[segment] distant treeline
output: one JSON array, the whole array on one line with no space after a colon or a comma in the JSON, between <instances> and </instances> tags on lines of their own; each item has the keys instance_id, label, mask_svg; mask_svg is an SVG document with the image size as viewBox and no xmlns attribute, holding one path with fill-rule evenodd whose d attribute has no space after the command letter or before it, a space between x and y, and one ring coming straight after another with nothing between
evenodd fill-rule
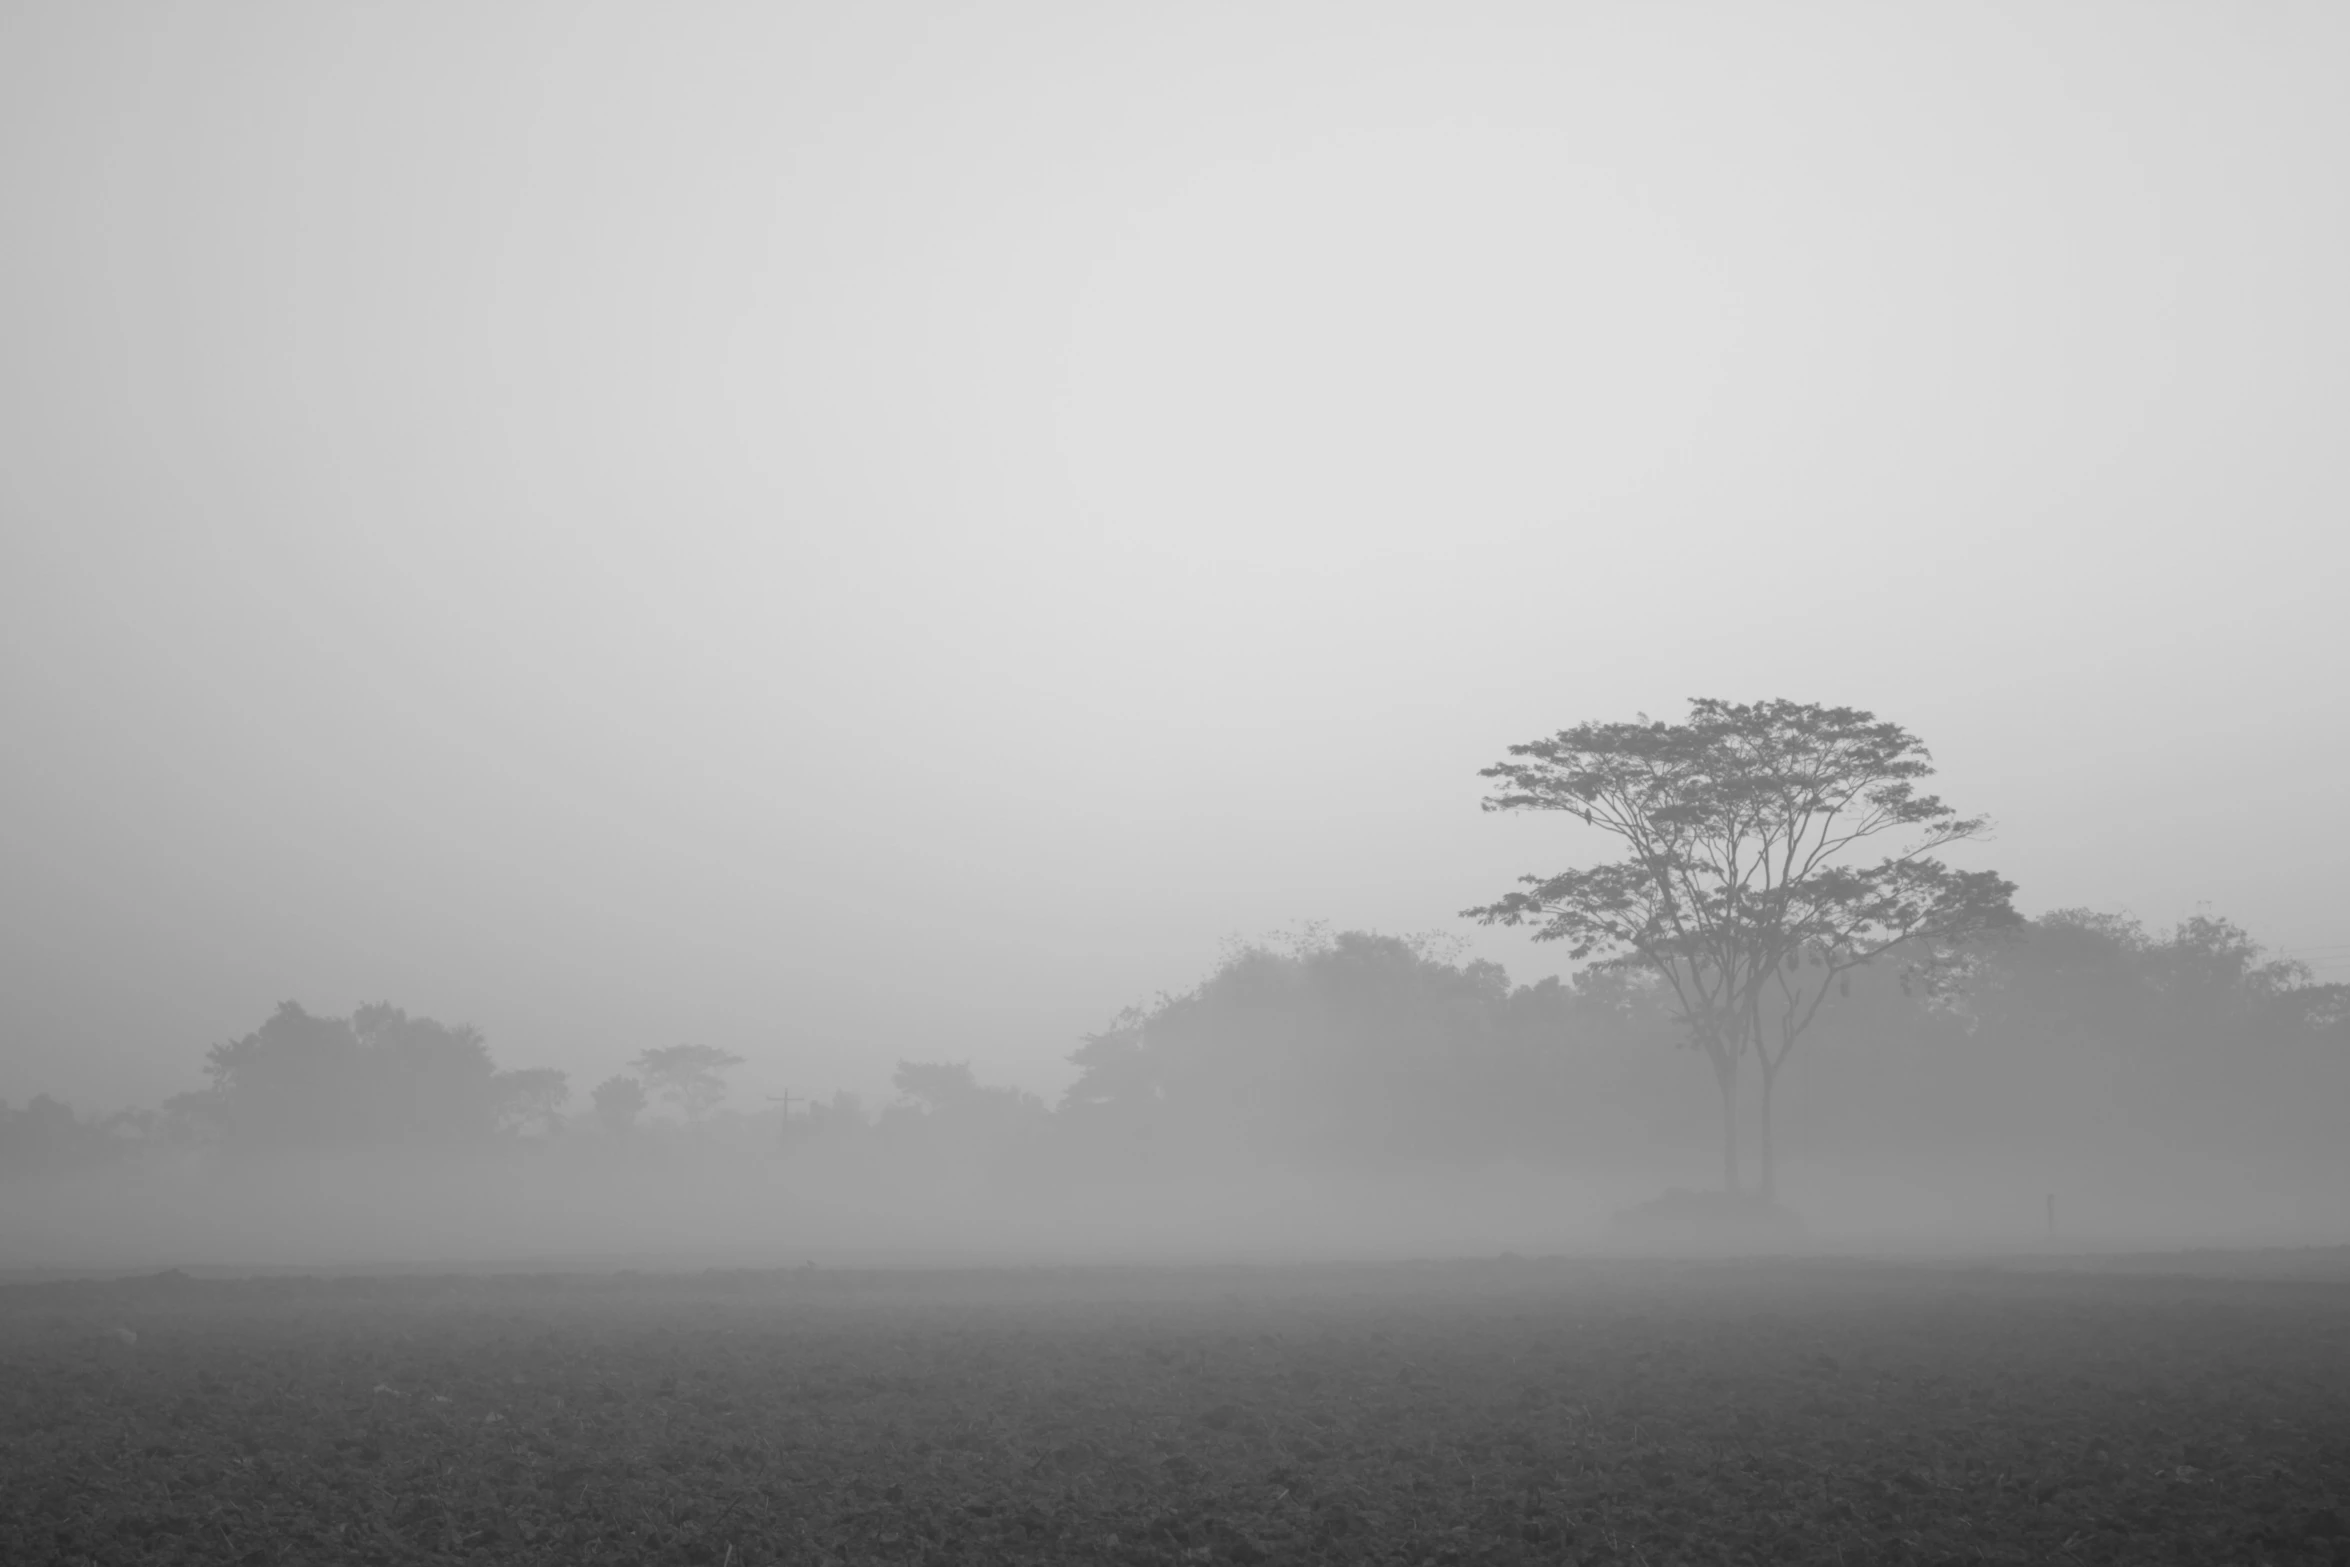
<instances>
[{"instance_id":1,"label":"distant treeline","mask_svg":"<svg viewBox=\"0 0 2350 1567\"><path fill-rule=\"evenodd\" d=\"M1713 1133L1709 1086L1659 981L1636 968L1587 967L1571 980L1513 987L1495 963L1452 963L1423 944L1355 932L1281 951L1256 946L1235 953L1199 988L1122 1017L1072 1057L1083 1072L1057 1113L1098 1150L1156 1146L1328 1164L1604 1160L1657 1143L1701 1147ZM1890 962L1857 971L1804 1046L1795 1119L1803 1152L1874 1154L1906 1149L2077 1148L2151 1139L2172 1150L2340 1153L2337 1107L2350 1102L2350 986L2313 984L2304 966L2274 959L2231 921L2198 916L2155 938L2127 918L2063 909L1964 951L1930 990Z\"/></svg>"},{"instance_id":2,"label":"distant treeline","mask_svg":"<svg viewBox=\"0 0 2350 1567\"><path fill-rule=\"evenodd\" d=\"M557 1069L500 1067L480 1033L378 1005L336 1019L286 1003L256 1031L207 1053L205 1086L153 1110L89 1119L48 1098L0 1111L0 1174L76 1170L170 1153L227 1159L335 1151L550 1152L620 1158L724 1148L917 1171L1181 1171L1211 1160L1318 1166L1600 1161L1656 1143L1704 1145L1712 1093L1656 980L1630 968L1587 967L1570 980L1513 986L1498 964L1461 960L1442 943L1350 932L1238 947L1197 987L1121 1015L1072 1054L1080 1074L1056 1107L1015 1089L983 1085L965 1063L901 1061L894 1102L871 1112L851 1094L745 1114L725 1107L725 1074L741 1060L705 1046L662 1046L583 1094ZM2197 917L2158 937L2119 917L2064 909L1965 951L1933 990L1907 985L1895 966L1859 970L1808 1041L1791 1134L1799 1152L2098 1147L2133 1138L2216 1153L2339 1153L2338 1107L2350 1101L2350 986L2317 984L2226 920Z\"/></svg>"}]
</instances>

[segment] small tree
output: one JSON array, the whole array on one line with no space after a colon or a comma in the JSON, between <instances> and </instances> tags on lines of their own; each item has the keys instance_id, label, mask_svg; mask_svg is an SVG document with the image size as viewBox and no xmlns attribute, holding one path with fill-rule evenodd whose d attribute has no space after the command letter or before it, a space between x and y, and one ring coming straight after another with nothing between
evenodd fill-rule
<instances>
[{"instance_id":1,"label":"small tree","mask_svg":"<svg viewBox=\"0 0 2350 1567\"><path fill-rule=\"evenodd\" d=\"M724 1099L728 1090L722 1074L745 1063L742 1057L705 1045L683 1044L644 1051L631 1064L652 1092L674 1103L690 1121L699 1121Z\"/></svg>"},{"instance_id":2,"label":"small tree","mask_svg":"<svg viewBox=\"0 0 2350 1567\"><path fill-rule=\"evenodd\" d=\"M363 1005L349 1018L316 1017L289 1000L260 1029L236 1041L214 1046L206 1056L208 1113L231 1145L244 1149L364 1146L459 1146L487 1140L499 1124L502 1102L494 1061L479 1030L409 1015L390 1004Z\"/></svg>"},{"instance_id":3,"label":"small tree","mask_svg":"<svg viewBox=\"0 0 2350 1567\"><path fill-rule=\"evenodd\" d=\"M501 1122L507 1129L519 1129L535 1123L544 1134L552 1136L562 1129L562 1108L571 1096L567 1073L559 1069L539 1068L499 1072L492 1081L498 1095Z\"/></svg>"},{"instance_id":4,"label":"small tree","mask_svg":"<svg viewBox=\"0 0 2350 1567\"><path fill-rule=\"evenodd\" d=\"M597 1119L606 1132L616 1137L626 1134L647 1103L647 1095L641 1082L632 1077L617 1075L603 1081L592 1091L591 1099Z\"/></svg>"},{"instance_id":5,"label":"small tree","mask_svg":"<svg viewBox=\"0 0 2350 1567\"><path fill-rule=\"evenodd\" d=\"M1952 871L1932 851L1980 835L1988 826L1915 789L1933 770L1925 745L1899 726L1854 709L1775 701L1744 705L1695 699L1688 722L1588 723L1521 746L1480 775L1501 783L1484 810L1558 810L1623 841L1631 855L1615 863L1520 879L1529 888L1463 914L1484 924L1535 925L1534 939L1569 941L1571 956L1648 969L1669 985L1688 1041L1707 1056L1722 1099L1724 1189L1739 1187L1735 1086L1740 1058L1752 1051L1761 1071L1761 1195L1776 1196L1770 1098L1779 1071L1833 989L1848 992L1850 970L1898 953L1906 977L1937 983L1945 956L1968 938L2021 924L2009 901L2015 888L1992 873ZM1892 832L1910 841L1871 865L1849 863L1861 846Z\"/></svg>"},{"instance_id":6,"label":"small tree","mask_svg":"<svg viewBox=\"0 0 2350 1567\"><path fill-rule=\"evenodd\" d=\"M969 1063L921 1063L899 1060L891 1081L902 1100L915 1102L931 1113L944 1112L967 1105L983 1093Z\"/></svg>"},{"instance_id":7,"label":"small tree","mask_svg":"<svg viewBox=\"0 0 2350 1567\"><path fill-rule=\"evenodd\" d=\"M480 1031L468 1025L445 1025L427 1017L412 1017L400 1008L383 1003L358 1007L349 1024L361 1050L358 1088L382 1138L399 1144L424 1145L482 1141L495 1134L501 1110L495 1063Z\"/></svg>"},{"instance_id":8,"label":"small tree","mask_svg":"<svg viewBox=\"0 0 2350 1567\"><path fill-rule=\"evenodd\" d=\"M240 1039L210 1047L205 1062L208 1108L227 1143L241 1149L326 1148L366 1143L386 1109L382 1097L367 1091L363 1050L347 1019L316 1016L291 1000L283 1002L261 1027Z\"/></svg>"}]
</instances>

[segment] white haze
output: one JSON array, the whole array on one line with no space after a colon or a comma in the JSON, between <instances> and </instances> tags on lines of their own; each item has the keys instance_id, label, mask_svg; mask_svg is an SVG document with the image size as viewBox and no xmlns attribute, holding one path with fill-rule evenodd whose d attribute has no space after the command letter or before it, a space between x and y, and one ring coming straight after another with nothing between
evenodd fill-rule
<instances>
[{"instance_id":1,"label":"white haze","mask_svg":"<svg viewBox=\"0 0 2350 1567\"><path fill-rule=\"evenodd\" d=\"M2350 1181L2336 1156L2267 1167L2150 1150L2120 1161L2107 1149L2050 1157L1793 1157L1781 1171L1781 1193L1805 1220L1798 1235L1641 1235L1610 1220L1706 1166L1701 1146L1603 1149L1574 1165L1429 1166L1350 1171L1203 1166L1163 1181L919 1179L883 1161L784 1160L748 1145L688 1158L588 1150L524 1159L346 1155L233 1169L207 1163L106 1170L69 1181L0 1186L0 1281L46 1271L190 1269L572 1269L1204 1262L1707 1253L1920 1254L1996 1257L2107 1255L2147 1250L2342 1247ZM2061 1187L2056 1226L2043 1228L2048 1185Z\"/></svg>"},{"instance_id":2,"label":"white haze","mask_svg":"<svg viewBox=\"0 0 2350 1567\"><path fill-rule=\"evenodd\" d=\"M2343 979L2341 796L2350 380L2350 10L2324 5L119 6L36 2L0 15L0 1097L155 1103L287 997L333 1015L374 999L483 1028L502 1065L565 1067L583 1087L646 1047L691 1040L744 1054L736 1095L884 1090L896 1059L973 1059L983 1078L1056 1094L1078 1034L1209 971L1222 938L1311 920L1398 932L1444 928L1516 877L1606 852L1552 823L1480 816L1476 772L1515 740L1708 695L1852 703L1909 725L1936 749L1948 798L2001 824L1968 859L2014 878L2024 907L2129 909L2158 927L2205 905ZM1526 980L1561 963L1513 933L1469 934Z\"/></svg>"}]
</instances>

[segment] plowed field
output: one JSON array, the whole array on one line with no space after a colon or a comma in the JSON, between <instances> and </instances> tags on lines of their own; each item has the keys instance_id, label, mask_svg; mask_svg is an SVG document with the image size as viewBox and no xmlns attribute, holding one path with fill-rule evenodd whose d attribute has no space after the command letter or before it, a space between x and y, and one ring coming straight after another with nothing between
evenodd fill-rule
<instances>
[{"instance_id":1,"label":"plowed field","mask_svg":"<svg viewBox=\"0 0 2350 1567\"><path fill-rule=\"evenodd\" d=\"M1419 1266L240 1280L164 1278L0 1288L0 1561L132 1563L1398 1562L2347 1562L2350 1549L2350 1282L1817 1262L1675 1264L1507 1261Z\"/></svg>"}]
</instances>

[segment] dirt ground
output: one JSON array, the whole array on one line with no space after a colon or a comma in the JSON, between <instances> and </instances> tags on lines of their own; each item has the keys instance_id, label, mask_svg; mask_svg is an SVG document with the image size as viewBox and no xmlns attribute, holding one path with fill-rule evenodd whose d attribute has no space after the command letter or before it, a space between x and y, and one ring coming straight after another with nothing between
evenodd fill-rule
<instances>
[{"instance_id":1,"label":"dirt ground","mask_svg":"<svg viewBox=\"0 0 2350 1567\"><path fill-rule=\"evenodd\" d=\"M1529 1260L1354 1267L900 1271L218 1280L172 1276L0 1287L0 1561L141 1562L1428 1562L2350 1562L2350 1269L2172 1257L2081 1265Z\"/></svg>"}]
</instances>

